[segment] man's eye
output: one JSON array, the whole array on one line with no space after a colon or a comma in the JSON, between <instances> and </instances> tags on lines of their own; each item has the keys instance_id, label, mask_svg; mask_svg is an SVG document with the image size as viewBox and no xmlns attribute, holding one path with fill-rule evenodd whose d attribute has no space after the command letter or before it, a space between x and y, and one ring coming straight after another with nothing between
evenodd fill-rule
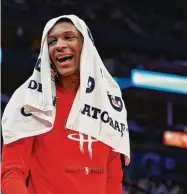
<instances>
[{"instance_id":1,"label":"man's eye","mask_svg":"<svg viewBox=\"0 0 187 194\"><path fill-rule=\"evenodd\" d=\"M68 40L72 40L76 37L72 36L66 36L65 39Z\"/></svg>"},{"instance_id":2,"label":"man's eye","mask_svg":"<svg viewBox=\"0 0 187 194\"><path fill-rule=\"evenodd\" d=\"M54 39L52 40L48 40L48 46L50 46L54 44L55 44L56 40Z\"/></svg>"}]
</instances>

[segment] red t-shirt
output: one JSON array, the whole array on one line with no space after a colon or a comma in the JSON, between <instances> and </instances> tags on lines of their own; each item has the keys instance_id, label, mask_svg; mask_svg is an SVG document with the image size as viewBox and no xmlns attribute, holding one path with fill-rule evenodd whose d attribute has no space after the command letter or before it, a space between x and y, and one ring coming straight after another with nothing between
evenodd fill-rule
<instances>
[{"instance_id":1,"label":"red t-shirt","mask_svg":"<svg viewBox=\"0 0 187 194\"><path fill-rule=\"evenodd\" d=\"M57 87L56 107L57 107L56 117L53 129L49 132L37 136L24 138L10 144L3 146L2 169L2 188L3 194L122 194L122 187L121 183L122 177L122 171L121 167L120 154L113 152L109 146L92 138L92 158L90 157L88 149L88 136L83 134L83 142L84 154L80 150L80 137L79 133L65 128L65 123L69 113L76 94L74 91L64 89ZM30 169L29 184L28 189L26 186L26 179Z\"/></svg>"}]
</instances>

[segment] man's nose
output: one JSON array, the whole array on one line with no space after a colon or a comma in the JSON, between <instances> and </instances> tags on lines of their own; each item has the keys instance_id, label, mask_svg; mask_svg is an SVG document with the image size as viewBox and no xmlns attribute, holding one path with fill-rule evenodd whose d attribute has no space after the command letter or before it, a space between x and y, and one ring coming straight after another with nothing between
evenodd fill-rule
<instances>
[{"instance_id":1,"label":"man's nose","mask_svg":"<svg viewBox=\"0 0 187 194\"><path fill-rule=\"evenodd\" d=\"M61 51L65 48L67 48L67 42L66 41L62 39L58 39L56 46L56 49L59 51Z\"/></svg>"}]
</instances>

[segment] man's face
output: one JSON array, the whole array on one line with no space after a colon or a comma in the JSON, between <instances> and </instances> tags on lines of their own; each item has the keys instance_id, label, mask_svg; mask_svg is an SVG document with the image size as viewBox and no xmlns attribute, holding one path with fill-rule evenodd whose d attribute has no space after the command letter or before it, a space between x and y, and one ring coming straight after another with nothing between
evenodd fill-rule
<instances>
[{"instance_id":1,"label":"man's face","mask_svg":"<svg viewBox=\"0 0 187 194\"><path fill-rule=\"evenodd\" d=\"M62 22L54 25L52 29L50 31L48 35L48 40L47 38L48 43L49 53L50 57L54 64L59 74L63 76L68 76L76 73L79 72L80 66L80 59L82 48L83 43L83 39L80 33L75 27L72 23L66 22Z\"/></svg>"}]
</instances>

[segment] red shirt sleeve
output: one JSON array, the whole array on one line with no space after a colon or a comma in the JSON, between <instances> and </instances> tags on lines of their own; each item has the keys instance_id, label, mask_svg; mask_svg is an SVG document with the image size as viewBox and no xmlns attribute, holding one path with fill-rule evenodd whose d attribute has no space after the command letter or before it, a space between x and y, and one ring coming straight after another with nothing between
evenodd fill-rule
<instances>
[{"instance_id":1,"label":"red shirt sleeve","mask_svg":"<svg viewBox=\"0 0 187 194\"><path fill-rule=\"evenodd\" d=\"M28 176L30 159L31 157L32 148L34 140L34 137L27 137L29 138L24 138L12 143L3 146L2 157L2 170L1 174L2 182L2 190L3 194L28 194L28 191L26 185L26 180Z\"/></svg>"},{"instance_id":2,"label":"red shirt sleeve","mask_svg":"<svg viewBox=\"0 0 187 194\"><path fill-rule=\"evenodd\" d=\"M107 194L122 194L122 183L123 171L122 171L120 155L119 153L113 152L112 149L109 155L108 163L107 168Z\"/></svg>"}]
</instances>

